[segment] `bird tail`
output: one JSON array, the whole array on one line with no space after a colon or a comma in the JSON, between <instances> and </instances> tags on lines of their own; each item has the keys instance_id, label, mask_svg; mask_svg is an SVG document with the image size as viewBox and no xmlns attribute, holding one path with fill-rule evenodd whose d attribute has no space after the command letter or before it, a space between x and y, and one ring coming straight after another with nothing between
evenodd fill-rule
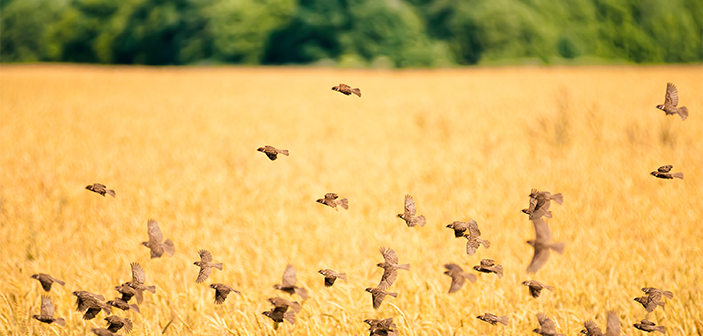
<instances>
[{"instance_id":1,"label":"bird tail","mask_svg":"<svg viewBox=\"0 0 703 336\"><path fill-rule=\"evenodd\" d=\"M549 247L556 252L560 254L563 254L564 248L564 243L562 242L558 242L560 243L555 243L550 245Z\"/></svg>"},{"instance_id":2,"label":"bird tail","mask_svg":"<svg viewBox=\"0 0 703 336\"><path fill-rule=\"evenodd\" d=\"M59 325L63 327L65 327L66 324L64 319L62 318L57 318L53 320L55 321L54 322Z\"/></svg>"},{"instance_id":3,"label":"bird tail","mask_svg":"<svg viewBox=\"0 0 703 336\"><path fill-rule=\"evenodd\" d=\"M463 273L464 277L472 283L475 283L477 280L477 276L475 274L469 273Z\"/></svg>"},{"instance_id":4,"label":"bird tail","mask_svg":"<svg viewBox=\"0 0 703 336\"><path fill-rule=\"evenodd\" d=\"M479 238L477 238L477 241L485 247L486 249L490 248L490 242L488 240L484 240Z\"/></svg>"},{"instance_id":5,"label":"bird tail","mask_svg":"<svg viewBox=\"0 0 703 336\"><path fill-rule=\"evenodd\" d=\"M509 317L506 315L498 318L498 322L506 326L508 325Z\"/></svg>"},{"instance_id":6,"label":"bird tail","mask_svg":"<svg viewBox=\"0 0 703 336\"><path fill-rule=\"evenodd\" d=\"M54 281L55 282L62 286L66 285L65 284L65 282L61 280L55 279L53 279Z\"/></svg>"},{"instance_id":7,"label":"bird tail","mask_svg":"<svg viewBox=\"0 0 703 336\"><path fill-rule=\"evenodd\" d=\"M676 173L672 174L672 177L682 179L684 178L684 174L681 172Z\"/></svg>"},{"instance_id":8,"label":"bird tail","mask_svg":"<svg viewBox=\"0 0 703 336\"><path fill-rule=\"evenodd\" d=\"M295 289L295 293L299 295L303 300L306 300L308 297L308 291L304 288L300 287L296 287Z\"/></svg>"},{"instance_id":9,"label":"bird tail","mask_svg":"<svg viewBox=\"0 0 703 336\"><path fill-rule=\"evenodd\" d=\"M108 194L114 198L116 195L115 191L110 189L107 189L107 194ZM686 113L687 115L687 112Z\"/></svg>"},{"instance_id":10,"label":"bird tail","mask_svg":"<svg viewBox=\"0 0 703 336\"><path fill-rule=\"evenodd\" d=\"M301 308L301 304L296 301L293 301L289 306L293 311L297 313L300 312Z\"/></svg>"},{"instance_id":11,"label":"bird tail","mask_svg":"<svg viewBox=\"0 0 703 336\"><path fill-rule=\"evenodd\" d=\"M553 286L547 285L543 285L544 288L550 291L553 291L554 287L553 289Z\"/></svg>"},{"instance_id":12,"label":"bird tail","mask_svg":"<svg viewBox=\"0 0 703 336\"><path fill-rule=\"evenodd\" d=\"M400 264L402 265L397 265L397 267L395 268L400 269L410 271L410 264Z\"/></svg>"},{"instance_id":13,"label":"bird tail","mask_svg":"<svg viewBox=\"0 0 703 336\"><path fill-rule=\"evenodd\" d=\"M139 307L135 304L129 304L130 309L133 310L138 313L141 313Z\"/></svg>"},{"instance_id":14,"label":"bird tail","mask_svg":"<svg viewBox=\"0 0 703 336\"><path fill-rule=\"evenodd\" d=\"M338 276L338 278L346 282L347 282L347 274L345 273L339 273Z\"/></svg>"},{"instance_id":15,"label":"bird tail","mask_svg":"<svg viewBox=\"0 0 703 336\"><path fill-rule=\"evenodd\" d=\"M286 312L285 312L283 317L285 321L289 322L291 324L295 324L295 313L292 311L288 311Z\"/></svg>"},{"instance_id":16,"label":"bird tail","mask_svg":"<svg viewBox=\"0 0 703 336\"><path fill-rule=\"evenodd\" d=\"M656 331L663 333L661 334L666 334L666 327L664 326L657 326L653 328L655 332Z\"/></svg>"},{"instance_id":17,"label":"bird tail","mask_svg":"<svg viewBox=\"0 0 703 336\"><path fill-rule=\"evenodd\" d=\"M398 294L399 293L391 292L387 292L387 295L389 295L395 298L397 298Z\"/></svg>"},{"instance_id":18,"label":"bird tail","mask_svg":"<svg viewBox=\"0 0 703 336\"><path fill-rule=\"evenodd\" d=\"M662 291L662 294L666 297L671 299L672 297L673 299L673 293L670 291Z\"/></svg>"},{"instance_id":19,"label":"bird tail","mask_svg":"<svg viewBox=\"0 0 703 336\"><path fill-rule=\"evenodd\" d=\"M688 115L689 115L688 108L684 106L677 108L678 113L683 121L687 119Z\"/></svg>"},{"instance_id":20,"label":"bird tail","mask_svg":"<svg viewBox=\"0 0 703 336\"><path fill-rule=\"evenodd\" d=\"M212 263L211 266L218 269L218 270L222 270L223 268L223 264L221 263Z\"/></svg>"},{"instance_id":21,"label":"bird tail","mask_svg":"<svg viewBox=\"0 0 703 336\"><path fill-rule=\"evenodd\" d=\"M424 215L423 215L416 217L416 223L422 227L424 227L426 223L426 219Z\"/></svg>"},{"instance_id":22,"label":"bird tail","mask_svg":"<svg viewBox=\"0 0 703 336\"><path fill-rule=\"evenodd\" d=\"M289 151L287 150L278 150L279 153L285 155L285 156L289 156Z\"/></svg>"},{"instance_id":23,"label":"bird tail","mask_svg":"<svg viewBox=\"0 0 703 336\"><path fill-rule=\"evenodd\" d=\"M171 256L173 256L175 252L175 248L174 244L170 239L166 239L163 244L164 251Z\"/></svg>"},{"instance_id":24,"label":"bird tail","mask_svg":"<svg viewBox=\"0 0 703 336\"><path fill-rule=\"evenodd\" d=\"M345 199L340 200L340 204L343 209L348 210L348 199L344 198Z\"/></svg>"},{"instance_id":25,"label":"bird tail","mask_svg":"<svg viewBox=\"0 0 703 336\"><path fill-rule=\"evenodd\" d=\"M145 289L150 292L153 293L157 292L156 291L156 287L152 285L153 286L145 286Z\"/></svg>"},{"instance_id":26,"label":"bird tail","mask_svg":"<svg viewBox=\"0 0 703 336\"><path fill-rule=\"evenodd\" d=\"M560 193L558 193L554 195L553 194L552 199L555 201L560 205L563 204L563 195Z\"/></svg>"},{"instance_id":27,"label":"bird tail","mask_svg":"<svg viewBox=\"0 0 703 336\"><path fill-rule=\"evenodd\" d=\"M352 93L356 94L359 97L361 97L361 92L359 88L354 88L350 90L353 92Z\"/></svg>"},{"instance_id":28,"label":"bird tail","mask_svg":"<svg viewBox=\"0 0 703 336\"><path fill-rule=\"evenodd\" d=\"M503 267L502 265L498 265L494 267L496 274L499 278L502 278L503 276Z\"/></svg>"}]
</instances>

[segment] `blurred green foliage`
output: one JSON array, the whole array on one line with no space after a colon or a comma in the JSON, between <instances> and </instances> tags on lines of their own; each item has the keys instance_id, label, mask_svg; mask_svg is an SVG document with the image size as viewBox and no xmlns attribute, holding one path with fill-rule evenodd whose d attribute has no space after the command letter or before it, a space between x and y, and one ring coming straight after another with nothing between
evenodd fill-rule
<instances>
[{"instance_id":1,"label":"blurred green foliage","mask_svg":"<svg viewBox=\"0 0 703 336\"><path fill-rule=\"evenodd\" d=\"M504 62L534 62L548 64L594 60L603 62L668 63L703 62L703 0L397 0L1 0L0 5L0 62L26 62L49 61L118 64L176 65L181 64L298 64L315 63L345 66L400 67L433 67L457 64L488 64Z\"/></svg>"}]
</instances>

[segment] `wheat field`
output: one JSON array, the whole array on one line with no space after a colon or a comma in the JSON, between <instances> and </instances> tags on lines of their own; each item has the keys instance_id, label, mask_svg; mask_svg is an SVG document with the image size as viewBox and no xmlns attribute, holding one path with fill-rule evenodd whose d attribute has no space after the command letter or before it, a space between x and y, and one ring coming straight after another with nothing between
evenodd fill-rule
<instances>
[{"instance_id":1,"label":"wheat field","mask_svg":"<svg viewBox=\"0 0 703 336\"><path fill-rule=\"evenodd\" d=\"M604 328L606 310L618 312L623 335L645 335L631 325L645 318L667 327L669 335L701 335L703 328L703 66L478 68L435 70L365 70L301 68L172 68L30 65L0 67L0 335L88 335L91 328L104 327L104 312L88 322L75 309L74 290L87 290L111 298L119 294L112 287L131 279L129 262L140 262L157 291L146 295L140 314L113 309L113 313L134 320L133 334L206 335L368 335L364 319L393 317L401 335L530 335L538 325L535 314L542 311L555 320L559 332L575 336L588 318ZM546 266L533 276L525 272L533 251L525 241L534 237L533 225L519 210L528 206L530 188L564 193L564 205L552 204L551 237L566 244L564 255L553 254ZM260 313L270 308L267 297L288 295L274 289L288 263L296 266L298 283L310 291L295 325L283 324L274 330L272 321ZM400 293L374 310L365 288L375 286L381 277L381 246L393 247L402 263L412 264L410 272L401 271L391 291ZM450 278L442 274L444 263L455 262L467 270L484 258L494 259L506 269L503 279L484 273L457 293L447 294ZM67 326L45 325L30 317L39 312L41 288L30 276L42 271L67 282L48 293ZM474 218L491 246L470 256L465 253L465 239L455 239L447 223ZM153 260L140 242L147 240L146 223L150 217L158 221L165 237L175 241L176 255ZM681 104L691 111L686 122L654 108L663 101L667 81L677 84ZM650 314L634 300L646 285L673 291L674 297ZM206 249L225 266L202 284L196 284L198 249ZM428 225L409 229L396 215L402 212L404 194L412 194ZM214 305L210 283L226 283L242 292L242 296L231 295L223 305ZM330 191L349 199L350 210L335 211L314 201ZM328 267L349 274L349 281L326 288L318 270ZM685 180L660 180L648 173L666 163L685 174ZM531 278L556 287L535 300L520 283ZM290 150L290 156L271 161L255 150L264 144ZM486 312L510 316L509 326L492 326L475 318ZM340 82L360 87L363 97L347 97L329 89ZM96 181L116 190L117 198L103 197L84 189Z\"/></svg>"}]
</instances>

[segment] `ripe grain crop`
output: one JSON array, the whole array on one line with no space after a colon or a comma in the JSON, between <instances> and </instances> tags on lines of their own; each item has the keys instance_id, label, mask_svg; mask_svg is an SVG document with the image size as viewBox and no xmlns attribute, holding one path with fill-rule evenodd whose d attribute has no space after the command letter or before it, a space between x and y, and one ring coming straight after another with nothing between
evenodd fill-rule
<instances>
[{"instance_id":1,"label":"ripe grain crop","mask_svg":"<svg viewBox=\"0 0 703 336\"><path fill-rule=\"evenodd\" d=\"M529 335L538 325L536 313L543 312L555 321L558 332L575 335L589 318L604 327L606 310L617 311L624 335L642 335L631 325L645 318L667 327L669 335L700 335L703 326L703 70L701 66L501 68L390 71L301 68L168 68L28 65L0 67L0 335L87 335L91 328L104 327L104 314L85 322L75 310L73 290L87 290L111 298L118 295L113 287L131 279L129 262L140 262L157 293L146 293L141 313L113 311L134 321L133 335L155 335L166 327L166 335L358 335L368 333L364 319L393 317L401 335ZM532 225L521 209L528 207L531 187L564 194L564 205L552 205L551 239L567 244L563 255L554 254L536 276L525 273L533 253L526 240L535 238ZM275 332L270 319L260 313L271 308L266 298L284 294L274 289L288 263L296 267L298 284L310 291L294 326L284 323ZM381 246L391 247L412 270L400 272L390 291L400 293L374 310L365 288L375 286L381 277ZM504 278L483 274L454 294L447 294L451 279L443 275L445 263L456 263L467 271L486 257L504 266ZM67 282L48 293L67 327L42 324L30 317L39 312L42 290L31 274L47 273ZM455 239L447 224L474 218L491 247L467 256L464 239ZM141 242L147 240L147 220L156 219L165 236L175 243L176 255L153 259ZM680 101L691 112L686 122L654 108L663 101L667 81L677 84ZM649 315L634 299L648 285L672 291L675 297ZM224 266L201 284L196 284L198 249L206 249ZM418 212L428 218L425 227L409 227L395 215L403 212L404 194L413 194ZM329 191L349 199L349 210L335 211L314 201ZM242 292L215 306L210 283L224 283ZM667 163L686 174L684 180L659 180L648 173ZM348 281L326 288L318 270L328 268L348 273ZM534 300L520 283L531 278L555 287ZM474 318L487 312L510 317L509 326L492 326ZM330 89L341 82L361 88L364 97L343 96ZM83 188L98 181L115 190L117 197L102 197ZM267 144L290 151L273 162L256 150Z\"/></svg>"}]
</instances>

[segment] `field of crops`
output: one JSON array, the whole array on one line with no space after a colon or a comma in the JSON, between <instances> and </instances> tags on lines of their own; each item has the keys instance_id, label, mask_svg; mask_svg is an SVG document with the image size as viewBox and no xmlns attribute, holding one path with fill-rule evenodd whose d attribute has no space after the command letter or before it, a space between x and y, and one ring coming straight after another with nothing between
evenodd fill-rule
<instances>
[{"instance_id":1,"label":"field of crops","mask_svg":"<svg viewBox=\"0 0 703 336\"><path fill-rule=\"evenodd\" d=\"M401 335L529 335L538 324L535 314L542 311L555 320L559 332L575 336L588 318L604 328L606 310L618 312L623 335L645 335L631 325L645 318L667 327L669 335L701 335L703 323L703 66L657 67L487 68L388 71L303 68L163 68L36 65L0 67L0 335L88 335L92 328L105 327L104 312L87 322L75 308L73 291L86 290L112 298L119 294L112 288L131 279L130 262L139 262L147 272L147 285L156 285L156 294L147 293L140 314L113 309L113 313L134 320L132 335L155 335L165 329L165 335L368 335L365 319L393 317ZM552 204L553 218L549 220L553 240L566 243L564 255L553 254L546 266L533 275L526 272L533 250L525 241L534 238L533 226L520 209L528 207L530 188L563 193L564 205ZM380 246L393 247L402 263L411 263L411 272L401 271L390 291L399 293L374 310L365 288L377 285L382 273ZM67 327L43 324L31 317L40 311L41 286L30 275L45 272L67 283L48 292ZM474 218L491 246L470 256L465 253L465 239L455 239L447 223ZM272 321L261 313L272 306L265 299L275 296L290 297L303 303L295 325L284 323L274 330ZM157 219L165 237L175 242L176 255L153 259L140 243L146 240L148 219ZM296 266L298 283L311 293L305 302L274 289L288 263ZM673 291L674 297L650 314L634 300L646 285ZM677 84L680 104L689 107L691 117L666 116L654 106L663 103L667 81ZM451 296L443 265L453 261L479 277ZM402 212L404 194L412 194L428 225L410 228L395 215ZM196 284L198 249L207 249L224 266L201 284ZM470 270L484 258L494 259L506 269L503 279ZM210 283L225 283L243 292L216 306ZM349 199L349 210L336 210L314 202L328 191ZM348 273L349 279L326 289L318 270L328 268ZM535 300L520 282L533 278L556 287ZM661 180L649 174L666 163L685 174L685 179ZM510 316L509 326L490 325L475 318L486 312ZM273 162L255 149L268 144L291 152ZM340 82L361 88L362 97L348 97L329 89ZM97 181L115 190L116 197L103 197L84 188Z\"/></svg>"}]
</instances>

